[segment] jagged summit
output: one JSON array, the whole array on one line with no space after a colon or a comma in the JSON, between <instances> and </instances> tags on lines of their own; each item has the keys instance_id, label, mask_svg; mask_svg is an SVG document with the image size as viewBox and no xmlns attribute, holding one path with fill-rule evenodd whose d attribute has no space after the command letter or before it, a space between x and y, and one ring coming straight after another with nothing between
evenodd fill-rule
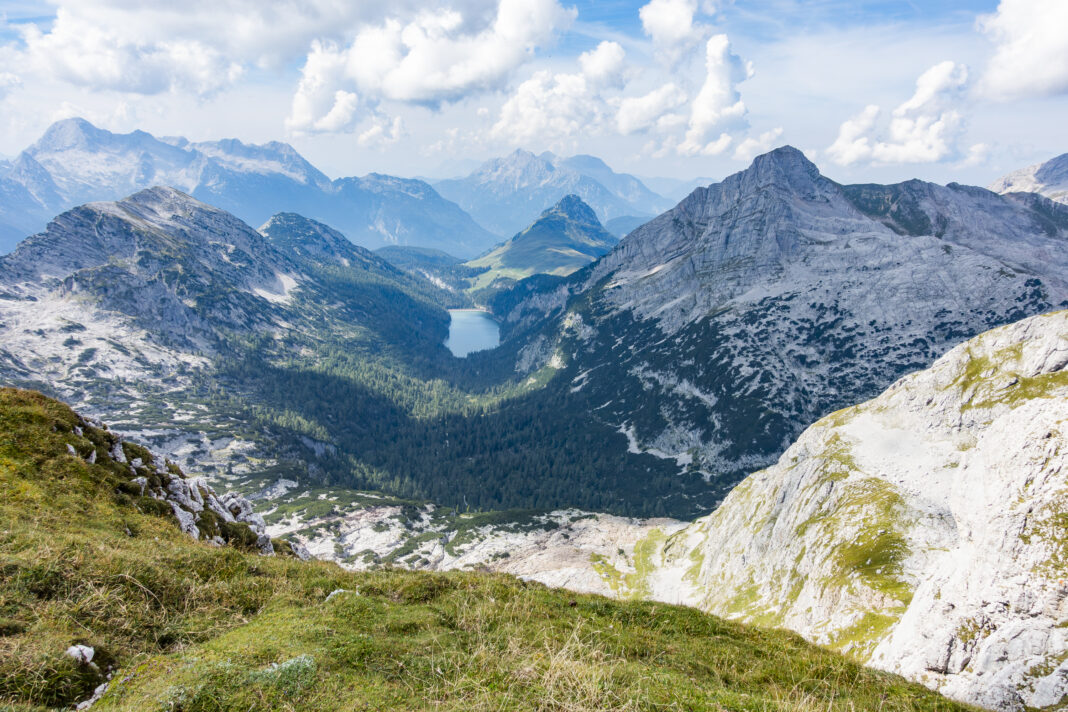
<instances>
[{"instance_id":1,"label":"jagged summit","mask_svg":"<svg viewBox=\"0 0 1068 712\"><path fill-rule=\"evenodd\" d=\"M544 218L554 214L559 214L570 220L583 223L600 225L596 215L592 209L578 196L574 194L569 194L561 199L557 204L543 212L541 217Z\"/></svg>"},{"instance_id":2,"label":"jagged summit","mask_svg":"<svg viewBox=\"0 0 1068 712\"><path fill-rule=\"evenodd\" d=\"M822 176L817 166L813 163L799 150L789 145L785 145L754 158L750 166L744 170L727 177L720 185L726 191L737 190L743 192L758 191L771 186L794 192L803 197L811 197L826 192L830 180ZM708 190L714 190L717 184L713 184Z\"/></svg>"}]
</instances>

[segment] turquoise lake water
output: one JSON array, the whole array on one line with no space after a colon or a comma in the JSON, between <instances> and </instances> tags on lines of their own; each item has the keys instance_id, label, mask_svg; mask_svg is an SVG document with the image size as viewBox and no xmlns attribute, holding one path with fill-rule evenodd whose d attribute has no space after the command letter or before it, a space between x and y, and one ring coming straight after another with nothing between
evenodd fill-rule
<instances>
[{"instance_id":1,"label":"turquoise lake water","mask_svg":"<svg viewBox=\"0 0 1068 712\"><path fill-rule=\"evenodd\" d=\"M463 357L475 351L495 348L499 343L499 326L489 313L475 310L449 310L451 319L449 327L449 334L444 344L456 357Z\"/></svg>"}]
</instances>

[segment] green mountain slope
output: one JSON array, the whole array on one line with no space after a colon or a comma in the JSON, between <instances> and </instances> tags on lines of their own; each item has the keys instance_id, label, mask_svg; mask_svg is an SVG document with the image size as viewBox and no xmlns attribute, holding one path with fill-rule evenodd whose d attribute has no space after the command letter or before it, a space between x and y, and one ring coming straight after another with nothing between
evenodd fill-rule
<instances>
[{"instance_id":1,"label":"green mountain slope","mask_svg":"<svg viewBox=\"0 0 1068 712\"><path fill-rule=\"evenodd\" d=\"M465 264L470 267L488 269L472 282L474 290L489 287L499 280L519 280L535 274L569 275L610 251L619 240L603 228L596 215L577 195L568 195L546 211L530 226L490 252Z\"/></svg>"},{"instance_id":2,"label":"green mountain slope","mask_svg":"<svg viewBox=\"0 0 1068 712\"><path fill-rule=\"evenodd\" d=\"M0 398L0 704L13 711L64 708L88 698L108 680L93 710L274 710L399 709L488 710L726 709L735 710L966 710L896 676L870 671L787 633L743 627L687 608L568 594L505 576L476 573L434 574L389 571L353 575L331 564L255 554L234 546L218 547L183 534L172 516L154 512L127 493L128 475L108 455L106 430L88 428L68 407L35 393L2 388Z\"/></svg>"}]
</instances>

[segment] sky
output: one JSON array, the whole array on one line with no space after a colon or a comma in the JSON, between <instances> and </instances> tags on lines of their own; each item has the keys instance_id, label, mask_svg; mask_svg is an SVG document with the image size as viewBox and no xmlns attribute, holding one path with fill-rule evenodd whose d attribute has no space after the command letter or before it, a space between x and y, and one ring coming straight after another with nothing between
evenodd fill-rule
<instances>
[{"instance_id":1,"label":"sky","mask_svg":"<svg viewBox=\"0 0 1068 712\"><path fill-rule=\"evenodd\" d=\"M1003 173L1068 152L1068 0L648 0L458 0L377 2L330 0L0 0L0 155L15 156L57 119L79 115L104 128L202 140L235 137L247 142L286 141L331 177L380 173L437 178L466 173L483 160L517 149L598 155L617 170L644 176L718 179L744 168L754 156L778 145L793 144L817 163L824 174L843 182L889 182L914 178L986 185Z\"/></svg>"}]
</instances>

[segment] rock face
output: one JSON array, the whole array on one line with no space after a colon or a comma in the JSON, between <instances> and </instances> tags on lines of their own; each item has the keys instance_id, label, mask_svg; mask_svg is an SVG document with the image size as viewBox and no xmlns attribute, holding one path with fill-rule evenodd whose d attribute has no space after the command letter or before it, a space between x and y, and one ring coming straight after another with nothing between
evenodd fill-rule
<instances>
[{"instance_id":1,"label":"rock face","mask_svg":"<svg viewBox=\"0 0 1068 712\"><path fill-rule=\"evenodd\" d=\"M119 490L133 505L144 511L173 516L182 531L195 539L202 539L221 546L228 543L256 550L265 555L274 554L275 550L262 517L253 511L251 503L243 497L231 492L220 495L201 478L187 478L175 464L161 460L143 446L118 438L99 422L79 417L71 435L73 441L67 444L68 453L74 457L83 457L88 463L127 472L128 480L119 484ZM287 544L298 555L307 553L299 544L295 550ZM87 653L91 659L92 651L90 647Z\"/></svg>"},{"instance_id":2,"label":"rock face","mask_svg":"<svg viewBox=\"0 0 1068 712\"><path fill-rule=\"evenodd\" d=\"M990 185L990 190L1004 194L1015 192L1028 192L1040 194L1061 203L1068 203L1068 152L1039 164L1033 165L1007 174Z\"/></svg>"},{"instance_id":3,"label":"rock face","mask_svg":"<svg viewBox=\"0 0 1068 712\"><path fill-rule=\"evenodd\" d=\"M592 209L576 195L568 195L546 211L530 226L487 254L465 264L472 269L487 268L474 282L475 286L488 286L500 278L519 280L535 274L569 275L610 251L618 240L601 225Z\"/></svg>"},{"instance_id":4,"label":"rock face","mask_svg":"<svg viewBox=\"0 0 1068 712\"><path fill-rule=\"evenodd\" d=\"M912 181L894 186L841 186L824 177L800 152L787 146L757 158L750 168L707 188L699 188L674 208L631 232L610 254L564 281L516 291L524 296L497 302L512 344L540 342L567 365L556 378L574 407L628 434L633 448L683 460L709 481L704 493L687 500L694 512L707 511L745 474L773 462L804 427L826 413L875 395L903 374L926 366L954 345L989 328L1068 304L1068 208L1031 194L1002 196L979 188ZM521 350L517 362L531 365ZM692 513L671 507L674 516Z\"/></svg>"},{"instance_id":5,"label":"rock face","mask_svg":"<svg viewBox=\"0 0 1068 712\"><path fill-rule=\"evenodd\" d=\"M654 597L680 599L716 613L789 628L880 667L920 681L954 698L1006 711L1057 706L1068 693L1068 527L1068 312L1060 311L993 330L950 351L927 370L904 378L876 399L832 414L808 429L774 466L743 481L714 513L665 541L650 584Z\"/></svg>"},{"instance_id":6,"label":"rock face","mask_svg":"<svg viewBox=\"0 0 1068 712\"><path fill-rule=\"evenodd\" d=\"M456 202L473 216L481 225L502 236L518 233L537 219L539 215L567 195L575 194L591 207L601 221L622 216L651 216L669 207L672 203L647 188L638 178L625 174L617 174L598 158L583 155L561 158L548 152L538 155L522 150L517 150L508 156L488 161L467 177L436 182L435 187L441 195Z\"/></svg>"},{"instance_id":7,"label":"rock face","mask_svg":"<svg viewBox=\"0 0 1068 712\"><path fill-rule=\"evenodd\" d=\"M443 248L469 257L491 246L496 240L453 203L444 199L425 182L372 174L359 178L329 179L287 144L276 142L253 146L234 139L195 143L182 138L158 139L142 131L115 135L80 119L66 119L51 126L37 143L25 150L13 163L0 163L0 252L9 251L19 239L40 230L51 217L80 203L115 199L157 185L172 186L231 213L251 224L260 224L276 211L287 210L323 220L343 231L352 241L373 247L388 244L412 244Z\"/></svg>"}]
</instances>

